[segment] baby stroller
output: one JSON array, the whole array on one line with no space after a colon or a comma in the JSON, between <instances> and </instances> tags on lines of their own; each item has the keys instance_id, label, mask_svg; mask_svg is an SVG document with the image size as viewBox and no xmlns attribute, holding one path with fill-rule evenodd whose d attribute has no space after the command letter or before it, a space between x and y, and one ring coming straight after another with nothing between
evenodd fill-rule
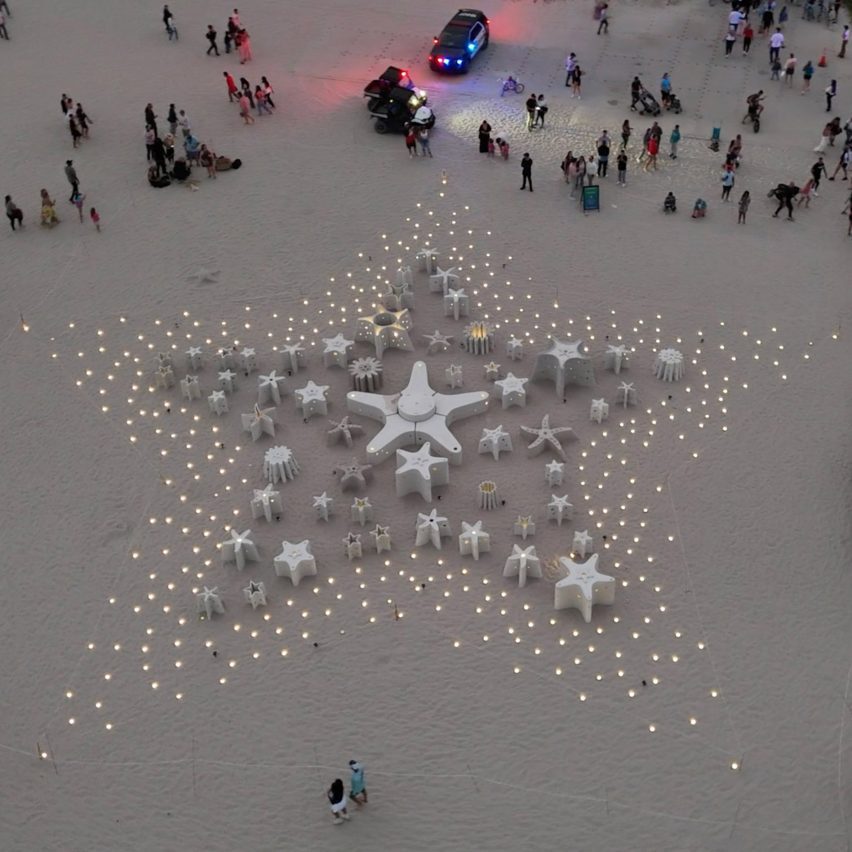
<instances>
[{"instance_id":1,"label":"baby stroller","mask_svg":"<svg viewBox=\"0 0 852 852\"><path fill-rule=\"evenodd\" d=\"M666 104L666 109L680 115L682 111L681 102L675 93L669 92Z\"/></svg>"},{"instance_id":2,"label":"baby stroller","mask_svg":"<svg viewBox=\"0 0 852 852\"><path fill-rule=\"evenodd\" d=\"M672 192L669 192L667 196L665 197L663 211L667 214L676 212L676 198Z\"/></svg>"},{"instance_id":3,"label":"baby stroller","mask_svg":"<svg viewBox=\"0 0 852 852\"><path fill-rule=\"evenodd\" d=\"M705 217L707 208L707 202L699 197L695 202L692 214L692 218L696 219Z\"/></svg>"},{"instance_id":4,"label":"baby stroller","mask_svg":"<svg viewBox=\"0 0 852 852\"><path fill-rule=\"evenodd\" d=\"M659 104L653 95L648 90L643 89L640 94L639 102L641 114L650 114L654 116L657 116L662 112Z\"/></svg>"}]
</instances>

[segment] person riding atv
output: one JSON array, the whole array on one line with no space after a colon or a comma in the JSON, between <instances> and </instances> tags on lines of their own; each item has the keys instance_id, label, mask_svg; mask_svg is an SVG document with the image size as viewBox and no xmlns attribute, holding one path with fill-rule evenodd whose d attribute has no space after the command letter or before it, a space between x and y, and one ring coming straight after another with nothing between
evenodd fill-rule
<instances>
[{"instance_id":1,"label":"person riding atv","mask_svg":"<svg viewBox=\"0 0 852 852\"><path fill-rule=\"evenodd\" d=\"M747 112L743 119L742 123L746 123L746 121L753 121L760 116L764 108L761 102L765 96L763 90L759 90L758 92L750 95L746 98L747 108Z\"/></svg>"}]
</instances>

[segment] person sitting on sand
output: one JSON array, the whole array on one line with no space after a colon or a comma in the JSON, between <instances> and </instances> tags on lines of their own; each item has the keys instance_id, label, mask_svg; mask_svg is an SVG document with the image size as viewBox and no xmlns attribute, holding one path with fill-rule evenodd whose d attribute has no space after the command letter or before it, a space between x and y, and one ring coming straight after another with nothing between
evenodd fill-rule
<instances>
[{"instance_id":1,"label":"person sitting on sand","mask_svg":"<svg viewBox=\"0 0 852 852\"><path fill-rule=\"evenodd\" d=\"M169 186L171 182L171 180L167 174L160 175L157 165L152 165L148 170L148 181L151 186L155 188L163 188Z\"/></svg>"},{"instance_id":2,"label":"person sitting on sand","mask_svg":"<svg viewBox=\"0 0 852 852\"><path fill-rule=\"evenodd\" d=\"M191 173L191 167L184 158L177 158L175 161L172 173L173 178L178 181L184 181L190 177Z\"/></svg>"}]
</instances>

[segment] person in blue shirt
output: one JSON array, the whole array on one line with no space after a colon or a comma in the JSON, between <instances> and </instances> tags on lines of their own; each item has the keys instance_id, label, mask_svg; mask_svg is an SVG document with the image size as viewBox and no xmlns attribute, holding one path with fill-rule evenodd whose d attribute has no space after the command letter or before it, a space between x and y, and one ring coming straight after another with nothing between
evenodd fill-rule
<instances>
[{"instance_id":1,"label":"person in blue shirt","mask_svg":"<svg viewBox=\"0 0 852 852\"><path fill-rule=\"evenodd\" d=\"M350 786L351 788L349 797L359 805L368 803L367 791L365 786L364 771L363 765L354 760L350 760L349 765L351 773Z\"/></svg>"},{"instance_id":2,"label":"person in blue shirt","mask_svg":"<svg viewBox=\"0 0 852 852\"><path fill-rule=\"evenodd\" d=\"M661 99L663 107L667 108L669 104L671 91L671 83L668 72L665 72L660 83Z\"/></svg>"}]
</instances>

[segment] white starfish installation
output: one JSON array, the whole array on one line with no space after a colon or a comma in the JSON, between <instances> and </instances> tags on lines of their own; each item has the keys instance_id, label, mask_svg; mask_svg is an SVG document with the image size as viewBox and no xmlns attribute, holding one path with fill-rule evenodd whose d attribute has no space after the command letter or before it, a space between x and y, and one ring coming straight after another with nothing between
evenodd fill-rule
<instances>
[{"instance_id":1,"label":"white starfish installation","mask_svg":"<svg viewBox=\"0 0 852 852\"><path fill-rule=\"evenodd\" d=\"M353 437L363 432L363 427L357 424L351 423L348 416L344 416L340 421L327 421L334 427L327 431L327 444L333 445L339 442L343 443L350 449L353 445Z\"/></svg>"},{"instance_id":2,"label":"white starfish installation","mask_svg":"<svg viewBox=\"0 0 852 852\"><path fill-rule=\"evenodd\" d=\"M395 473L396 495L401 497L411 493L417 493L427 502L432 502L432 487L446 485L449 481L448 462L446 458L431 455L430 442L426 441L418 450L411 452L400 449L396 451L398 467Z\"/></svg>"},{"instance_id":3,"label":"white starfish installation","mask_svg":"<svg viewBox=\"0 0 852 852\"><path fill-rule=\"evenodd\" d=\"M254 519L259 519L262 515L269 522L273 520L273 515L280 518L282 511L282 505L279 492L275 490L273 484L269 483L262 489L253 489L253 497L250 503L251 512Z\"/></svg>"},{"instance_id":4,"label":"white starfish installation","mask_svg":"<svg viewBox=\"0 0 852 852\"><path fill-rule=\"evenodd\" d=\"M385 550L391 551L391 546L390 527L377 524L370 534L373 539L377 554L381 553Z\"/></svg>"},{"instance_id":5,"label":"white starfish installation","mask_svg":"<svg viewBox=\"0 0 852 852\"><path fill-rule=\"evenodd\" d=\"M545 466L545 480L550 487L561 485L563 480L564 474L565 463L553 460Z\"/></svg>"},{"instance_id":6,"label":"white starfish installation","mask_svg":"<svg viewBox=\"0 0 852 852\"><path fill-rule=\"evenodd\" d=\"M239 572L244 569L246 561L258 561L259 557L256 544L252 539L251 529L240 532L230 529L230 538L221 544L222 558L222 563L234 562Z\"/></svg>"},{"instance_id":7,"label":"white starfish installation","mask_svg":"<svg viewBox=\"0 0 852 852\"><path fill-rule=\"evenodd\" d=\"M472 525L466 522L462 521L462 531L458 538L460 555L472 555L475 561L479 560L480 553L490 552L490 534L482 529L482 521L478 520Z\"/></svg>"},{"instance_id":8,"label":"white starfish installation","mask_svg":"<svg viewBox=\"0 0 852 852\"><path fill-rule=\"evenodd\" d=\"M440 253L437 249L425 247L417 252L415 259L419 262L421 270L424 270L431 275L436 264L437 258L440 257Z\"/></svg>"},{"instance_id":9,"label":"white starfish installation","mask_svg":"<svg viewBox=\"0 0 852 852\"><path fill-rule=\"evenodd\" d=\"M579 564L565 557L559 557L559 564L568 573L555 584L554 609L576 608L580 610L586 623L591 621L593 604L610 605L614 603L615 589L615 579L598 571L598 554L592 554L584 563Z\"/></svg>"},{"instance_id":10,"label":"white starfish installation","mask_svg":"<svg viewBox=\"0 0 852 852\"><path fill-rule=\"evenodd\" d=\"M225 610L220 594L218 592L218 587L209 588L204 586L202 592L196 595L197 607L198 614L205 614L208 619L211 619L214 613L223 614Z\"/></svg>"},{"instance_id":11,"label":"white starfish installation","mask_svg":"<svg viewBox=\"0 0 852 852\"><path fill-rule=\"evenodd\" d=\"M313 507L317 513L318 518L325 521L329 521L329 517L333 509L334 500L324 491L321 495L312 497Z\"/></svg>"},{"instance_id":12,"label":"white starfish installation","mask_svg":"<svg viewBox=\"0 0 852 852\"><path fill-rule=\"evenodd\" d=\"M537 355L532 379L544 378L555 382L557 395L563 397L565 384L576 384L585 386L594 385L594 374L591 361L583 350L584 346L582 339L572 342L552 337L550 347Z\"/></svg>"},{"instance_id":13,"label":"white starfish installation","mask_svg":"<svg viewBox=\"0 0 852 852\"><path fill-rule=\"evenodd\" d=\"M272 370L266 375L258 375L258 404L264 404L270 402L276 405L281 404L281 397L289 392L286 383L286 377L277 375L276 370Z\"/></svg>"},{"instance_id":14,"label":"white starfish installation","mask_svg":"<svg viewBox=\"0 0 852 852\"><path fill-rule=\"evenodd\" d=\"M220 416L229 412L229 407L225 392L221 390L217 390L212 392L208 397L208 405L211 412Z\"/></svg>"},{"instance_id":15,"label":"white starfish installation","mask_svg":"<svg viewBox=\"0 0 852 852\"><path fill-rule=\"evenodd\" d=\"M193 371L198 371L203 365L203 351L201 347L194 346L190 346L186 352L188 368Z\"/></svg>"},{"instance_id":16,"label":"white starfish installation","mask_svg":"<svg viewBox=\"0 0 852 852\"><path fill-rule=\"evenodd\" d=\"M318 385L309 379L305 387L293 390L296 398L296 407L301 409L303 417L307 419L316 414L327 415L327 402L329 391L329 386L323 385Z\"/></svg>"},{"instance_id":17,"label":"white starfish installation","mask_svg":"<svg viewBox=\"0 0 852 852\"><path fill-rule=\"evenodd\" d=\"M483 428L477 451L481 454L491 453L495 461L499 460L500 454L503 451L509 452L513 450L512 440L510 434L503 430L502 424L492 429Z\"/></svg>"},{"instance_id":18,"label":"white starfish installation","mask_svg":"<svg viewBox=\"0 0 852 852\"><path fill-rule=\"evenodd\" d=\"M503 577L518 576L518 588L524 587L528 578L542 578L540 560L537 555L535 546L530 546L523 548L514 543L513 549L504 566Z\"/></svg>"},{"instance_id":19,"label":"white starfish installation","mask_svg":"<svg viewBox=\"0 0 852 852\"><path fill-rule=\"evenodd\" d=\"M627 346L623 345L608 345L604 358L604 363L605 369L610 370L617 374L624 368L628 359Z\"/></svg>"},{"instance_id":20,"label":"white starfish installation","mask_svg":"<svg viewBox=\"0 0 852 852\"><path fill-rule=\"evenodd\" d=\"M274 437L275 433L275 429L273 416L275 408L261 409L256 403L253 412L249 414L242 414L241 417L243 430L250 432L253 441L257 441L263 433Z\"/></svg>"},{"instance_id":21,"label":"white starfish installation","mask_svg":"<svg viewBox=\"0 0 852 852\"><path fill-rule=\"evenodd\" d=\"M517 377L510 371L505 378L494 381L494 396L500 399L503 410L513 406L525 407L526 403L526 390L525 386L529 380L529 378Z\"/></svg>"},{"instance_id":22,"label":"white starfish installation","mask_svg":"<svg viewBox=\"0 0 852 852\"><path fill-rule=\"evenodd\" d=\"M525 541L527 537L535 534L535 524L532 519L532 516L525 516L519 515L513 525L513 534L520 537Z\"/></svg>"},{"instance_id":23,"label":"white starfish installation","mask_svg":"<svg viewBox=\"0 0 852 852\"><path fill-rule=\"evenodd\" d=\"M452 464L461 464L462 448L448 427L455 421L483 412L488 406L488 392L472 392L450 395L434 391L429 384L428 370L424 362L416 361L412 368L408 385L400 394L389 395L352 391L347 394L347 405L350 411L378 421L384 426L368 445L367 452L369 458L378 461L384 460L396 449L406 446L418 446L428 441L447 457Z\"/></svg>"},{"instance_id":24,"label":"white starfish installation","mask_svg":"<svg viewBox=\"0 0 852 852\"><path fill-rule=\"evenodd\" d=\"M253 610L260 606L265 606L267 603L265 586L263 582L256 582L252 580L247 587L243 589L244 598L247 603L251 604Z\"/></svg>"},{"instance_id":25,"label":"white starfish installation","mask_svg":"<svg viewBox=\"0 0 852 852\"><path fill-rule=\"evenodd\" d=\"M453 337L445 335L437 330L434 333L422 335L428 341L427 352L428 355L434 354L441 351L445 351L450 348Z\"/></svg>"},{"instance_id":26,"label":"white starfish installation","mask_svg":"<svg viewBox=\"0 0 852 852\"><path fill-rule=\"evenodd\" d=\"M430 275L430 292L440 292L445 296L450 289L454 289L454 285L458 282L459 277L456 271L456 267L451 267L445 270L438 265L435 272Z\"/></svg>"},{"instance_id":27,"label":"white starfish installation","mask_svg":"<svg viewBox=\"0 0 852 852\"><path fill-rule=\"evenodd\" d=\"M305 366L305 354L304 347L300 344L286 344L280 347L280 351L282 356L282 365L283 369L288 371L292 374L296 374L301 366Z\"/></svg>"},{"instance_id":28,"label":"white starfish installation","mask_svg":"<svg viewBox=\"0 0 852 852\"><path fill-rule=\"evenodd\" d=\"M386 349L394 348L406 351L412 351L413 347L409 333L412 323L408 309L402 309L395 311L385 309L375 314L358 318L355 336L356 341L371 343L375 348L377 357L381 359Z\"/></svg>"},{"instance_id":29,"label":"white starfish installation","mask_svg":"<svg viewBox=\"0 0 852 852\"><path fill-rule=\"evenodd\" d=\"M236 384L235 380L237 375L232 369L225 369L218 372L218 382L221 390L227 393L233 393L236 389Z\"/></svg>"},{"instance_id":30,"label":"white starfish installation","mask_svg":"<svg viewBox=\"0 0 852 852\"><path fill-rule=\"evenodd\" d=\"M589 534L588 529L580 531L575 531L573 536L572 551L580 556L580 558L584 558L594 551L594 538Z\"/></svg>"},{"instance_id":31,"label":"white starfish installation","mask_svg":"<svg viewBox=\"0 0 852 852\"><path fill-rule=\"evenodd\" d=\"M461 317L465 317L469 316L469 298L464 288L454 290L449 290L444 297L443 304L445 316L452 316L454 320L458 321Z\"/></svg>"},{"instance_id":32,"label":"white starfish installation","mask_svg":"<svg viewBox=\"0 0 852 852\"><path fill-rule=\"evenodd\" d=\"M571 520L573 517L573 505L568 500L568 496L564 495L560 496L552 495L552 499L547 505L548 517L552 520L557 520L557 525L561 527L563 520Z\"/></svg>"},{"instance_id":33,"label":"white starfish installation","mask_svg":"<svg viewBox=\"0 0 852 852\"><path fill-rule=\"evenodd\" d=\"M304 540L298 543L293 543L286 541L282 541L282 551L273 559L275 574L280 577L289 576L294 586L298 586L303 577L316 575L317 571L309 540Z\"/></svg>"},{"instance_id":34,"label":"white starfish installation","mask_svg":"<svg viewBox=\"0 0 852 852\"><path fill-rule=\"evenodd\" d=\"M521 431L534 438L527 448L527 457L532 457L549 448L564 461L566 457L561 441L575 435L570 427L550 427L550 415L544 415L539 428L521 426Z\"/></svg>"},{"instance_id":35,"label":"white starfish installation","mask_svg":"<svg viewBox=\"0 0 852 852\"><path fill-rule=\"evenodd\" d=\"M347 364L351 357L354 341L347 339L339 332L337 335L331 338L323 338L322 341L324 345L322 356L324 365L327 367L337 366L346 368Z\"/></svg>"},{"instance_id":36,"label":"white starfish installation","mask_svg":"<svg viewBox=\"0 0 852 852\"><path fill-rule=\"evenodd\" d=\"M452 534L447 518L437 514L437 509L433 509L428 515L419 512L417 517L415 546L421 546L430 542L436 549L441 550L441 537L448 537Z\"/></svg>"}]
</instances>

